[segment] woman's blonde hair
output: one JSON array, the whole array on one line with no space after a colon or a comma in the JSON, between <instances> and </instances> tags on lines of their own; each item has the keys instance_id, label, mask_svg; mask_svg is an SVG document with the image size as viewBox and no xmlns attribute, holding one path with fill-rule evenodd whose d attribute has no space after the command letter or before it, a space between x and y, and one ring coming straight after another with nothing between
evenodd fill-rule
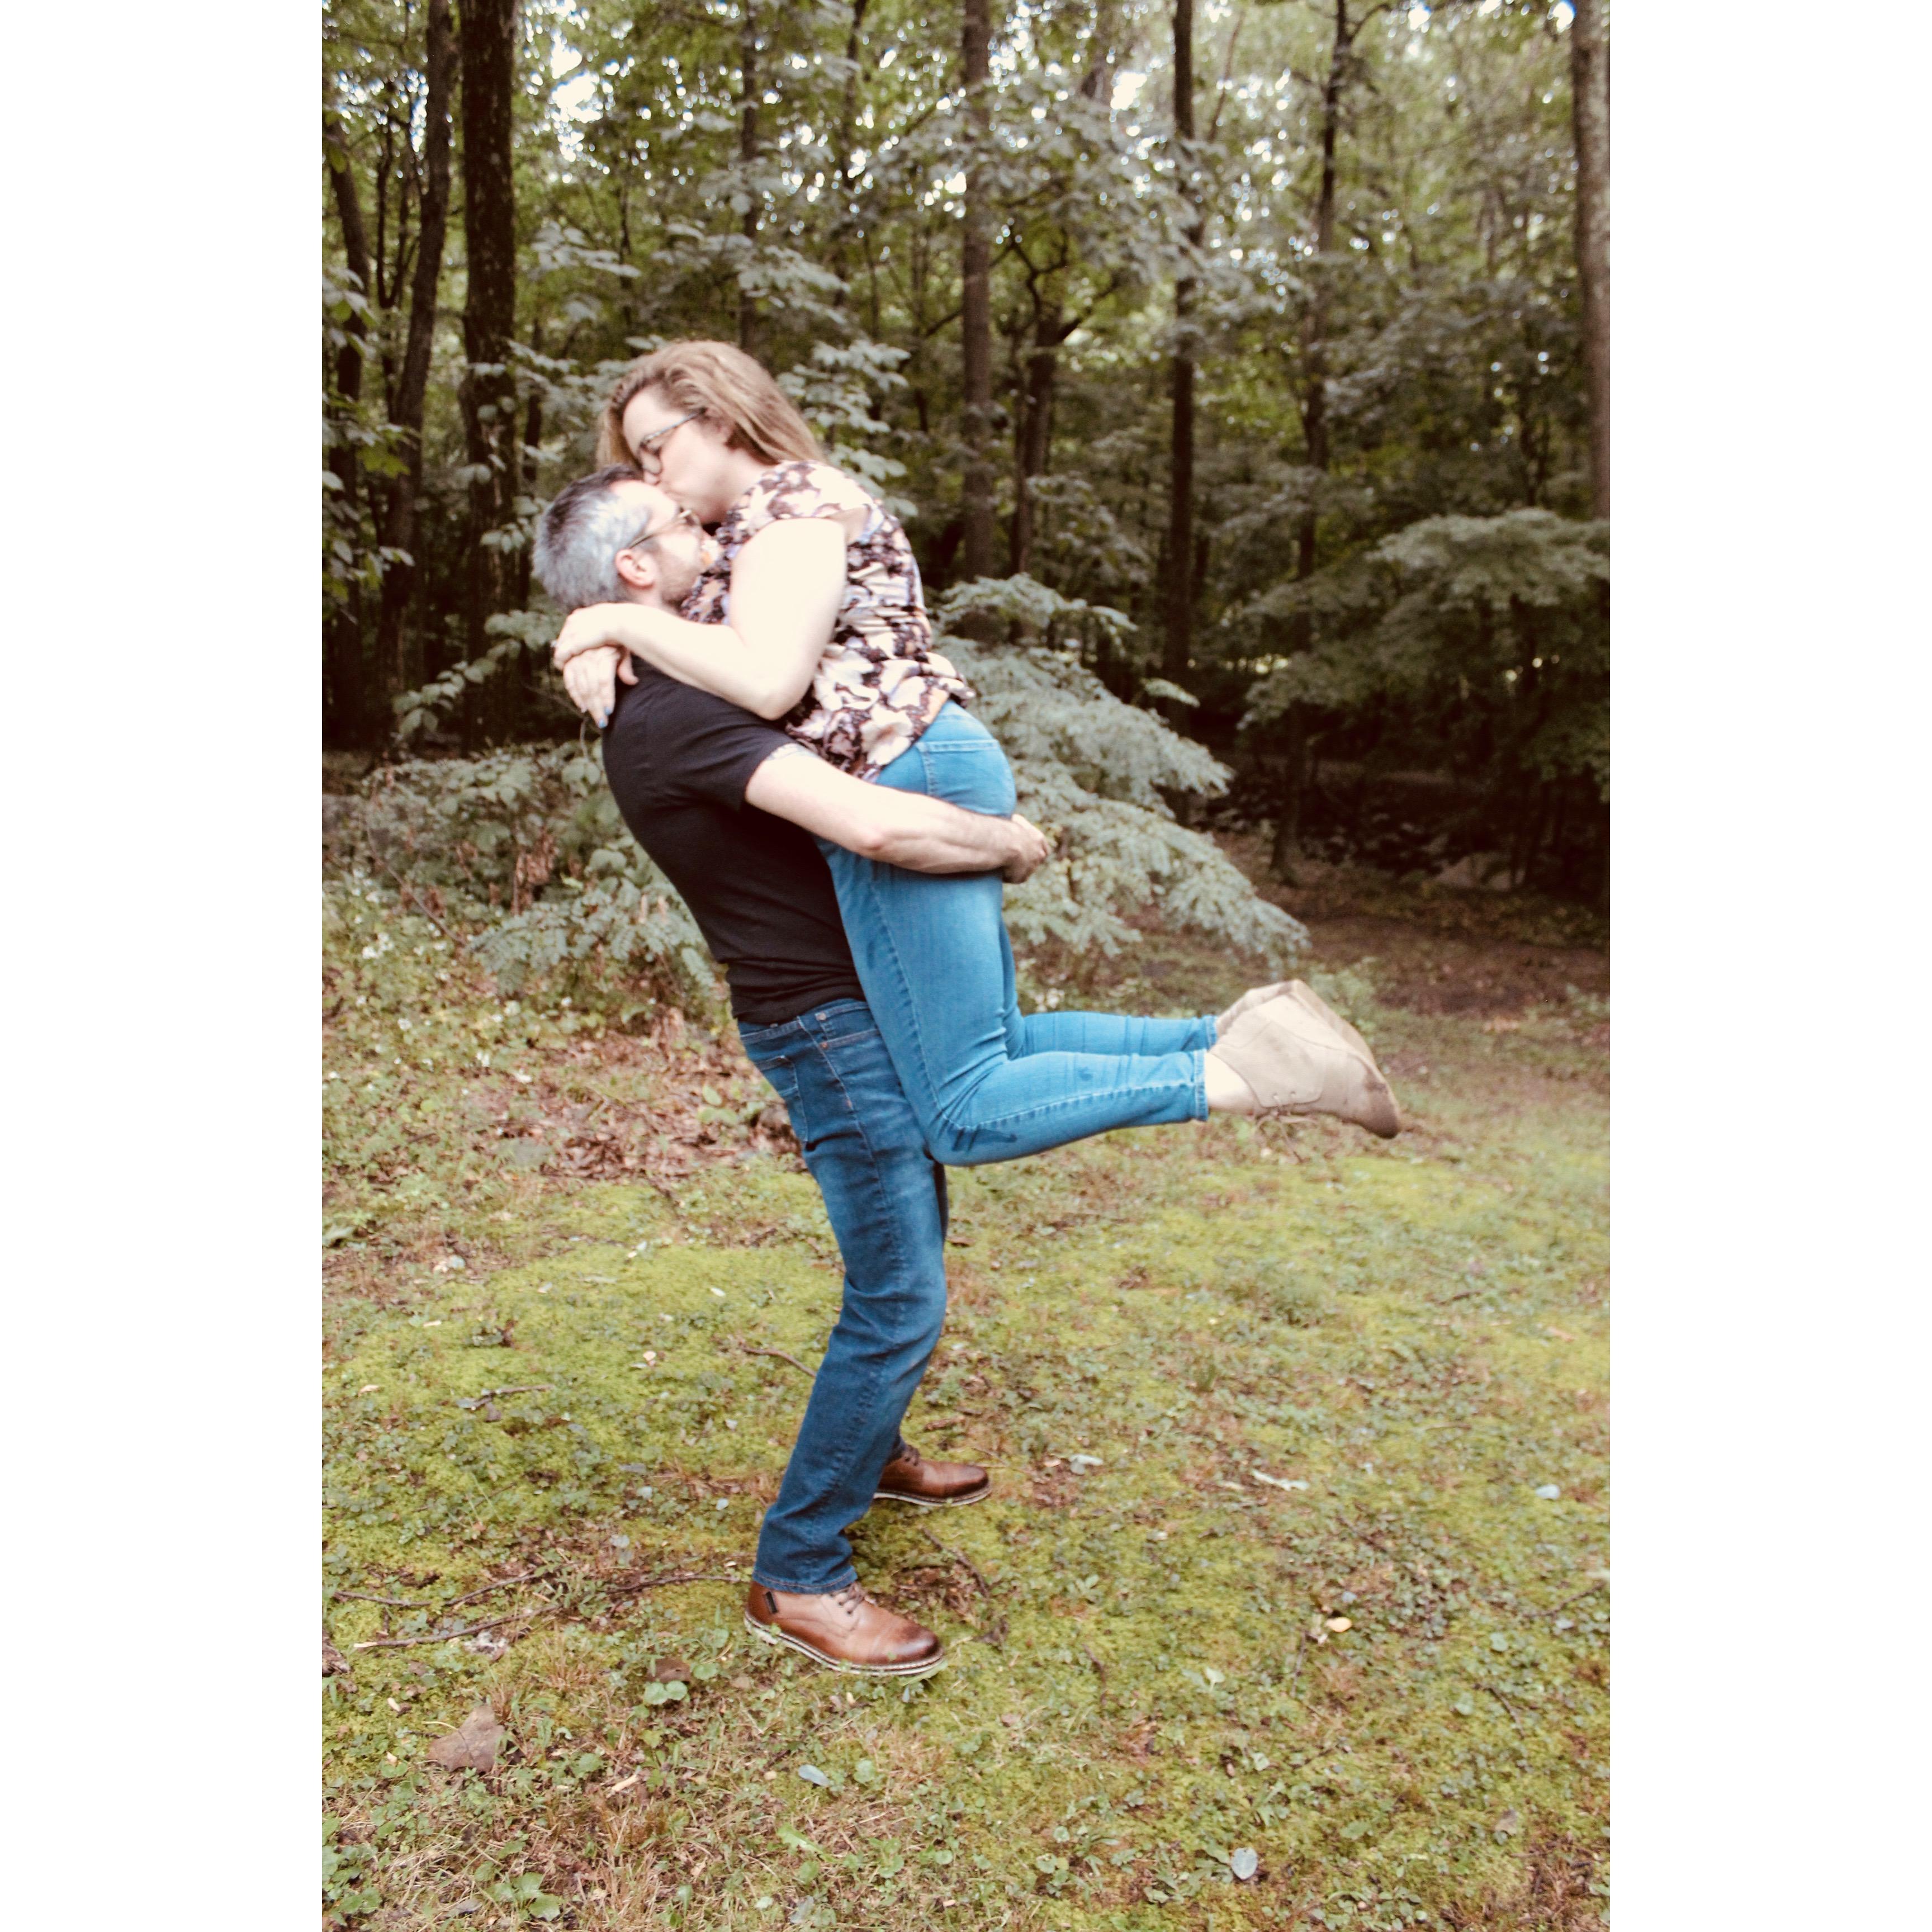
<instances>
[{"instance_id":1,"label":"woman's blonde hair","mask_svg":"<svg viewBox=\"0 0 1932 1932\"><path fill-rule=\"evenodd\" d=\"M743 449L769 464L795 460L820 460L820 448L801 414L760 362L734 346L716 340L672 342L634 362L616 382L600 420L597 456L600 464L632 464L635 454L625 442L622 418L630 401L646 388L660 392L677 413L702 412L727 430L730 446Z\"/></svg>"}]
</instances>

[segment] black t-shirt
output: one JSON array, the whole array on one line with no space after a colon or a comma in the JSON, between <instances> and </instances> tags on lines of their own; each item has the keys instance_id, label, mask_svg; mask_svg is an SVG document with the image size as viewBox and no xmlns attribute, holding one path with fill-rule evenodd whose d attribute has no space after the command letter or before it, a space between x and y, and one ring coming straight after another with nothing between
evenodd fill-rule
<instances>
[{"instance_id":1,"label":"black t-shirt","mask_svg":"<svg viewBox=\"0 0 1932 1932\"><path fill-rule=\"evenodd\" d=\"M792 742L782 730L726 700L679 682L638 661L636 686L620 686L613 718L602 741L604 766L614 796L630 830L684 898L728 979L734 1015L752 1024L782 1022L832 999L862 998L826 865L810 836L798 826L745 804L745 790L754 771L776 749Z\"/></svg>"}]
</instances>

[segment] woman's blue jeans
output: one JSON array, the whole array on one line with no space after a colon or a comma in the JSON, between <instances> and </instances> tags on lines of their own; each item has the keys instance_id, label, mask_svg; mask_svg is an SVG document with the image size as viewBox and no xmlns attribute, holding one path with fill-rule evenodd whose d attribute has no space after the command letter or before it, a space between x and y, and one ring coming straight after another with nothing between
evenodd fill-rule
<instances>
[{"instance_id":1,"label":"woman's blue jeans","mask_svg":"<svg viewBox=\"0 0 1932 1932\"><path fill-rule=\"evenodd\" d=\"M998 874L926 874L867 860L820 840L835 883L844 925L871 1010L934 1160L951 1166L988 1163L1031 1154L1112 1129L1205 1119L1204 1052L1216 1040L1214 1018L1141 1018L1082 1012L1019 1013ZM886 766L877 783L927 794L973 811L1006 817L1016 809L1015 782L1000 746L977 721L950 701L916 743Z\"/></svg>"}]
</instances>

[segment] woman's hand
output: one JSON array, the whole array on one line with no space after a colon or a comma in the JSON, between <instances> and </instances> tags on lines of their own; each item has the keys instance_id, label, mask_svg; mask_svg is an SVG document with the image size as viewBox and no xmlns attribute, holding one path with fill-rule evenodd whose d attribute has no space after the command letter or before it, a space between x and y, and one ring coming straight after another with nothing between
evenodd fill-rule
<instances>
[{"instance_id":1,"label":"woman's hand","mask_svg":"<svg viewBox=\"0 0 1932 1932\"><path fill-rule=\"evenodd\" d=\"M618 646L608 645L586 646L574 652L562 666L563 680L572 701L602 728L608 723L615 705L616 680L634 686L638 680L630 654Z\"/></svg>"},{"instance_id":2,"label":"woman's hand","mask_svg":"<svg viewBox=\"0 0 1932 1932\"><path fill-rule=\"evenodd\" d=\"M640 616L648 614L648 608L631 603L615 602L584 606L568 614L553 649L553 665L561 672L572 658L602 646L616 645L627 651L636 650L641 628Z\"/></svg>"}]
</instances>

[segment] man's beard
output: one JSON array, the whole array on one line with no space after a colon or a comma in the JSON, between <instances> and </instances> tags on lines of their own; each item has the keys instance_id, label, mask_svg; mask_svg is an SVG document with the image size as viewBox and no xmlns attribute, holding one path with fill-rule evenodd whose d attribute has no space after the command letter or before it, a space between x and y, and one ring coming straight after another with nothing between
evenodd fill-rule
<instances>
[{"instance_id":1,"label":"man's beard","mask_svg":"<svg viewBox=\"0 0 1932 1932\"><path fill-rule=\"evenodd\" d=\"M660 554L660 596L664 604L674 610L680 608L708 564L718 555L717 541L707 532L703 536L688 557Z\"/></svg>"}]
</instances>

